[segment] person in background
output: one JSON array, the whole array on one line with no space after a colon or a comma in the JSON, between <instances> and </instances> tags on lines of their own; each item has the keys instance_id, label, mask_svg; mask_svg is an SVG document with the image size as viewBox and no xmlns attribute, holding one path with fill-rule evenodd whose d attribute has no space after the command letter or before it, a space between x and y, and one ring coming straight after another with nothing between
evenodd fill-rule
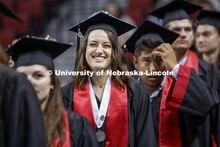
<instances>
[{"instance_id":1,"label":"person in background","mask_svg":"<svg viewBox=\"0 0 220 147\"><path fill-rule=\"evenodd\" d=\"M71 27L70 30L85 35L82 45L77 54L76 62L77 62L75 71L89 71L95 73L92 75L78 75L73 77L74 81L62 88L63 98L65 106L72 111L76 112L88 118L96 132L97 139L100 147L109 146L115 147L116 146L154 146L155 142L153 128L151 107L149 99L149 96L145 87L142 83L131 79L130 75L123 75L111 74L111 72L115 72L118 70L120 72L127 71L128 69L125 56L118 42L118 37L128 31L134 28L135 26L111 15L106 12L101 11L92 15L87 19ZM99 71L103 73L99 75Z\"/></svg>"},{"instance_id":2,"label":"person in background","mask_svg":"<svg viewBox=\"0 0 220 147\"><path fill-rule=\"evenodd\" d=\"M129 23L136 25L135 21L127 14L123 13L122 11L123 11L118 2L113 0L109 0L111 1L107 1L104 5L104 10L116 17L121 19ZM118 39L119 45L122 46L135 31L135 28L119 36ZM125 50L125 55L128 61L129 66L129 70L132 71L135 69L132 61L134 54L130 52Z\"/></svg>"},{"instance_id":3,"label":"person in background","mask_svg":"<svg viewBox=\"0 0 220 147\"><path fill-rule=\"evenodd\" d=\"M108 1L104 4L104 6L103 10L104 10L116 17L121 19L129 23L136 25L135 21L127 14L124 14L122 8L121 8L119 3L117 1L112 0ZM119 36L119 38L118 38L120 46L122 46L129 37L135 32L135 28Z\"/></svg>"},{"instance_id":4,"label":"person in background","mask_svg":"<svg viewBox=\"0 0 220 147\"><path fill-rule=\"evenodd\" d=\"M189 2L191 2L202 7L204 9L202 10L214 11L213 5L211 1L211 0L206 1L208 0L192 0Z\"/></svg>"},{"instance_id":5,"label":"person in background","mask_svg":"<svg viewBox=\"0 0 220 147\"><path fill-rule=\"evenodd\" d=\"M181 35L172 43L172 47L176 56L178 63L185 66L189 67L194 68L199 77L205 82L218 92L218 96L220 96L220 75L218 69L213 65L200 60L194 52L190 50L190 48L194 42L194 38L193 23L189 15L201 9L201 7L197 5L191 3L187 1L181 1L177 0L179 1L174 1L166 5L151 12L150 15L153 15L163 19L163 26L168 29L177 33ZM219 145L220 145L220 107L219 103L218 106L207 116L206 121L200 128L199 133L200 137L199 138L200 145L205 146L212 146L213 143Z\"/></svg>"},{"instance_id":6,"label":"person in background","mask_svg":"<svg viewBox=\"0 0 220 147\"><path fill-rule=\"evenodd\" d=\"M62 101L60 93L60 84L58 79L54 72L55 70L53 59L60 55L67 49L72 45L57 42L48 36L46 38L32 37L23 37L18 40L8 47L7 51L12 57L12 59L16 61L16 70L20 73L24 74L27 78L32 84L34 88L41 106L42 114L43 112L45 131L46 129L46 146L96 146L98 145L95 138L95 134L93 130L91 125L86 118L79 115L73 112L65 110Z\"/></svg>"},{"instance_id":7,"label":"person in background","mask_svg":"<svg viewBox=\"0 0 220 147\"><path fill-rule=\"evenodd\" d=\"M220 69L220 24L220 13L218 12L210 11L206 11L204 10L200 12L197 19L198 21L197 28L196 26L195 39L196 47L200 55L203 60L209 63L214 64Z\"/></svg>"},{"instance_id":8,"label":"person in background","mask_svg":"<svg viewBox=\"0 0 220 147\"><path fill-rule=\"evenodd\" d=\"M198 135L197 135L199 126L203 123L210 111L212 109L220 102L216 91L211 89L209 85L202 81L196 73L194 69L189 67L183 66L178 64L175 54L170 44L176 40L179 36L179 35L152 22L145 20L142 24L126 43L129 51L134 52L135 55L134 60L134 64L137 70L144 73L148 72L148 74L144 74L139 77L139 80L143 82L150 94L151 104L152 104L154 131L155 133L157 146L199 146ZM149 73L156 71L158 75ZM172 70L173 74L168 75ZM167 73L165 75L160 73Z\"/></svg>"}]
</instances>

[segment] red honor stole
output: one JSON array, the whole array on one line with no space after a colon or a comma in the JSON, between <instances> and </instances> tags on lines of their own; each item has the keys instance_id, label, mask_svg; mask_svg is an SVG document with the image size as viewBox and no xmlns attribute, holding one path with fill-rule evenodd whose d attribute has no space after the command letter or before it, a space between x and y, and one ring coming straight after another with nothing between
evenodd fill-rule
<instances>
[{"instance_id":1,"label":"red honor stole","mask_svg":"<svg viewBox=\"0 0 220 147\"><path fill-rule=\"evenodd\" d=\"M177 81L174 79L166 75L166 79L163 90L162 95L160 110L159 131L159 146L163 147L166 146L182 146L181 140L181 136L179 124L179 118L178 111L180 107L185 94L189 79L190 75L190 69L186 68L183 70L184 66L180 65L179 72L177 77ZM190 51L189 52L185 66L187 66L195 69L198 74L198 58L194 52ZM174 85L174 90L173 88Z\"/></svg>"},{"instance_id":2,"label":"red honor stole","mask_svg":"<svg viewBox=\"0 0 220 147\"><path fill-rule=\"evenodd\" d=\"M192 68L194 68L198 75L199 69L198 59L197 55L192 51L190 49L187 57L187 60L185 66Z\"/></svg>"},{"instance_id":3,"label":"red honor stole","mask_svg":"<svg viewBox=\"0 0 220 147\"><path fill-rule=\"evenodd\" d=\"M64 120L66 125L65 130L66 139L63 145L63 147L71 147L70 142L70 137L69 124L67 111L64 109L63 112ZM60 140L60 136L58 136L55 141L53 145L51 146L53 147L57 147Z\"/></svg>"},{"instance_id":4,"label":"red honor stole","mask_svg":"<svg viewBox=\"0 0 220 147\"><path fill-rule=\"evenodd\" d=\"M125 147L128 146L128 115L127 108L128 110L127 103L127 86L128 85L124 84L125 89L119 88L112 80L111 83L111 90L110 97L107 114L106 127L106 147L110 147L121 146ZM89 83L88 81L83 89L78 89L74 84L74 100L73 105L74 110L73 111L79 114L84 116L89 120L93 127L96 133L96 125L94 119L91 101L90 94Z\"/></svg>"}]
</instances>

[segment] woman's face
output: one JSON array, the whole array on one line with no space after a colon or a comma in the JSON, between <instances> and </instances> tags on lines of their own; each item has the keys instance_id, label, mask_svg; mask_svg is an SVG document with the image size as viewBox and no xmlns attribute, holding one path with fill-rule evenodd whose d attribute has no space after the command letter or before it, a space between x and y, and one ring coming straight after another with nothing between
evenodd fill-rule
<instances>
[{"instance_id":1,"label":"woman's face","mask_svg":"<svg viewBox=\"0 0 220 147\"><path fill-rule=\"evenodd\" d=\"M85 57L86 55L86 60L90 68L90 70L95 71L106 70L111 68L111 60L112 48L112 44L107 34L104 30L100 29L95 30L91 31L88 37L86 52Z\"/></svg>"},{"instance_id":2,"label":"woman's face","mask_svg":"<svg viewBox=\"0 0 220 147\"><path fill-rule=\"evenodd\" d=\"M45 99L49 97L50 90L53 89L53 85L51 83L51 79L48 73L47 72L47 68L45 66L39 65L35 64L37 65L25 66L21 66L16 69L19 73L23 73L32 84L34 88L40 102L43 102Z\"/></svg>"}]
</instances>

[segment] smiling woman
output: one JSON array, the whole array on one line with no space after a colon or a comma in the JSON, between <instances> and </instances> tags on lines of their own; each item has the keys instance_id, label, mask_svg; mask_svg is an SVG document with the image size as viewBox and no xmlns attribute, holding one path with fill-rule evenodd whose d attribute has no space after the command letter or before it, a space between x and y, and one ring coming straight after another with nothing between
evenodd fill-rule
<instances>
[{"instance_id":1,"label":"smiling woman","mask_svg":"<svg viewBox=\"0 0 220 147\"><path fill-rule=\"evenodd\" d=\"M75 71L81 71L85 70L85 67L94 72L95 73L98 71L105 70L104 75L106 76L98 76L94 74L93 79L94 77L94 81L97 81L97 78L105 81L100 81L100 83L105 83L106 79L107 81L107 75L106 77L107 70L111 70L112 69L114 71L118 70L122 71L126 71L128 70L127 66L127 62L122 49L120 47L116 38L110 31L103 29L96 29L88 33L85 38L82 46L78 53L77 59L76 59L78 63L77 63ZM131 80L131 76L123 76L117 75L113 77L113 79L116 83L118 86L123 87L123 83L127 83L126 82ZM82 75L78 75L74 77L75 84L80 88L82 88L85 84L87 80L87 75L81 76Z\"/></svg>"},{"instance_id":2,"label":"smiling woman","mask_svg":"<svg viewBox=\"0 0 220 147\"><path fill-rule=\"evenodd\" d=\"M117 75L109 75L108 71L128 71L127 63L125 55L118 42L118 36L134 28L135 26L119 19L107 13L101 11L93 15L86 20L70 28L70 30L79 33L79 29L85 37L82 45L77 54L76 62L77 62L75 71L80 71L89 70L95 72L91 78L86 75L82 76L79 75L74 77L74 81L62 88L64 104L69 109L88 118L93 127L96 132L96 137L100 147L105 146L154 146L155 141L154 137L150 104L148 94L144 85L140 82L131 79L130 75L125 74ZM97 71L103 71L103 74L99 75Z\"/></svg>"},{"instance_id":3,"label":"smiling woman","mask_svg":"<svg viewBox=\"0 0 220 147\"><path fill-rule=\"evenodd\" d=\"M91 32L90 33L88 39L87 47L86 52L86 59L87 63L91 69L91 70L95 71L102 70L106 70L111 68L111 61L112 47L111 43L107 34L104 30L98 29Z\"/></svg>"}]
</instances>

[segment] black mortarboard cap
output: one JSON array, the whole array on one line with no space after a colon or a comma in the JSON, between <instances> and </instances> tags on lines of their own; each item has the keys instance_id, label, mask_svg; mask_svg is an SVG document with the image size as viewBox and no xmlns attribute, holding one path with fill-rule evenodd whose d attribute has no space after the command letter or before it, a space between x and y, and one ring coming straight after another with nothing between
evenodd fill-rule
<instances>
[{"instance_id":1,"label":"black mortarboard cap","mask_svg":"<svg viewBox=\"0 0 220 147\"><path fill-rule=\"evenodd\" d=\"M1 12L6 15L10 17L19 21L20 22L22 22L20 18L19 18L10 10L0 1L0 12Z\"/></svg>"},{"instance_id":2,"label":"black mortarboard cap","mask_svg":"<svg viewBox=\"0 0 220 147\"><path fill-rule=\"evenodd\" d=\"M210 11L202 10L199 14L197 18L198 22L198 25L206 24L211 25L215 27L219 30L220 30L220 13L218 12Z\"/></svg>"},{"instance_id":3,"label":"black mortarboard cap","mask_svg":"<svg viewBox=\"0 0 220 147\"><path fill-rule=\"evenodd\" d=\"M163 43L170 43L172 44L179 36L180 35L163 27L150 21L146 19L135 32L125 43L123 46L125 48L129 51L133 53L138 45L138 44L142 42L142 39L152 39L160 41Z\"/></svg>"},{"instance_id":4,"label":"black mortarboard cap","mask_svg":"<svg viewBox=\"0 0 220 147\"><path fill-rule=\"evenodd\" d=\"M189 15L197 11L202 9L202 7L184 0L176 0L164 6L153 11L148 14L151 15L161 18L162 20L163 18L163 25L165 25L169 22L175 20L190 19L190 17Z\"/></svg>"},{"instance_id":5,"label":"black mortarboard cap","mask_svg":"<svg viewBox=\"0 0 220 147\"><path fill-rule=\"evenodd\" d=\"M110 14L106 11L99 11L88 17L89 18L69 28L69 30L78 33L77 40L77 52L80 46L80 39L81 35L79 34L85 35L91 31L97 29L105 29L110 31L116 38L117 40L117 37L125 33L134 28L136 28L136 26L120 19Z\"/></svg>"},{"instance_id":6,"label":"black mortarboard cap","mask_svg":"<svg viewBox=\"0 0 220 147\"><path fill-rule=\"evenodd\" d=\"M131 24L109 14L108 12L104 11L100 11L98 12L97 12L92 15L85 20L69 28L69 30L73 31L78 33L78 29L79 27L82 34L83 35L85 35L92 30L97 29L106 29L112 32L115 37L116 35L116 38L121 35L134 28L136 28L136 26L132 24Z\"/></svg>"},{"instance_id":7,"label":"black mortarboard cap","mask_svg":"<svg viewBox=\"0 0 220 147\"><path fill-rule=\"evenodd\" d=\"M6 51L10 54L15 62L17 67L22 66L28 66L36 64L42 65L46 67L51 70L52 70L56 69L54 67L53 59L60 55L70 47L73 45L62 43L52 40L48 40L44 38L36 37L22 37L15 43L9 46L9 47Z\"/></svg>"}]
</instances>

